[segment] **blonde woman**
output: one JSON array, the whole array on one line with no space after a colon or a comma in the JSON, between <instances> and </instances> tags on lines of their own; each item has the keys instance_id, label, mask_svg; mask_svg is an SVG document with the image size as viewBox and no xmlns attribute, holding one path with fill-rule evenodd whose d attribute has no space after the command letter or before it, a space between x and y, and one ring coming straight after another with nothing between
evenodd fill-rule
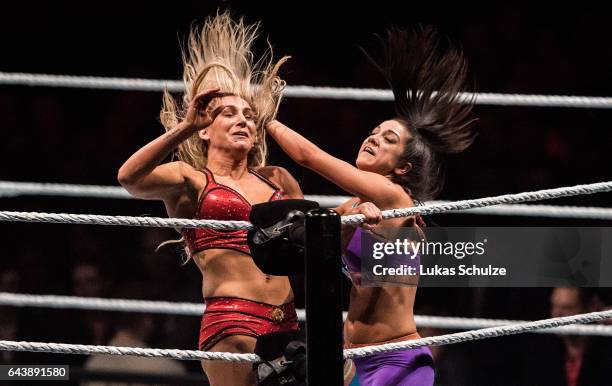
<instances>
[{"instance_id":1,"label":"blonde woman","mask_svg":"<svg viewBox=\"0 0 612 386\"><path fill-rule=\"evenodd\" d=\"M191 31L183 57L185 90L182 105L178 106L167 92L160 116L166 132L137 151L123 164L118 173L118 181L136 198L163 200L169 217L224 220L248 220L252 204L287 198L303 198L302 192L293 177L285 169L266 165L265 124L275 116L284 83L276 74L286 57L274 64L270 48L261 60L255 63L250 49L258 33L258 25L245 25L242 19L235 23L226 12L207 19L202 29ZM203 274L203 295L206 305L201 326L199 344L200 350L245 353L253 352L257 336L271 332L293 330L298 328L291 287L288 278L263 274L254 264L246 240L246 230L222 231L200 228L182 230L187 252ZM209 361L201 363L212 385L248 385L254 382L250 364ZM179 161L162 163L171 153L176 153Z\"/></svg>"}]
</instances>

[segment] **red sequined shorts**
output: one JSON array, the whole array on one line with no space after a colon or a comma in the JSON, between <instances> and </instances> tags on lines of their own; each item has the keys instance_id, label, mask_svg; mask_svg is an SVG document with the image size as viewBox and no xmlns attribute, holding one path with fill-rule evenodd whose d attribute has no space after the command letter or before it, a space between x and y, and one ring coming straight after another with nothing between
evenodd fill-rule
<instances>
[{"instance_id":1,"label":"red sequined shorts","mask_svg":"<svg viewBox=\"0 0 612 386\"><path fill-rule=\"evenodd\" d=\"M238 335L257 337L263 334L284 331L299 330L295 307L293 302L283 304L278 306L234 297L214 297L205 299L206 309L202 317L199 340L199 350L208 350L221 340L229 336Z\"/></svg>"}]
</instances>

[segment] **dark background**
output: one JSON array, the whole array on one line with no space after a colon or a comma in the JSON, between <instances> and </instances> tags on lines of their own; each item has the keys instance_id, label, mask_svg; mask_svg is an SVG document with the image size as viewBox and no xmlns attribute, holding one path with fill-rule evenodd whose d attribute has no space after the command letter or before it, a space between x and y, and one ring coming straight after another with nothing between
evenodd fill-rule
<instances>
[{"instance_id":1,"label":"dark background","mask_svg":"<svg viewBox=\"0 0 612 386\"><path fill-rule=\"evenodd\" d=\"M156 3L135 1L110 2L13 2L0 12L0 71L164 79L179 79L181 73L180 44L192 23L200 22L220 6L230 8L250 22L261 21L277 55L292 55L282 74L289 85L384 88L384 83L357 48L375 46L375 34L392 25L408 27L432 24L465 50L476 91L485 92L609 96L612 85L609 15L602 9L572 7L502 7L380 2L369 3L193 1ZM0 160L2 180L115 185L118 167L138 148L163 132L158 117L162 93L13 86L1 85L0 90ZM612 116L610 110L476 106L478 140L464 153L449 159L446 186L439 199L457 200L609 180ZM15 273L17 280L5 280L3 289L42 294L74 294L74 268L84 261L99 268L103 296L114 297L116 289L136 281L150 290L145 297L162 300L201 301L200 277L193 263L180 267L180 250L173 246L156 254L154 249L161 241L177 237L173 231L115 227L2 223L0 270ZM286 98L278 117L336 156L351 162L367 131L393 114L390 102ZM549 316L548 289L425 289L419 290L416 309L438 314L526 319ZM2 198L1 210L166 216L160 202L42 197ZM62 322L66 316L42 310L20 310L19 339L69 342L75 330ZM566 225L609 226L609 221L456 215L434 216L439 225L515 226ZM472 361L472 371L514 375L507 358L490 355L491 346L503 345L519 357L524 337L503 339L472 346L485 350ZM346 194L330 183L294 164L272 143L269 163L286 167L297 178L306 194ZM176 318L186 326L175 340L167 337L176 331L160 328L150 345L195 349L198 318ZM609 193L556 200L553 205L609 206ZM84 358L29 356L37 361L78 362ZM168 326L168 318L158 318L159 326ZM263 49L263 38L255 49ZM90 343L75 337L73 342Z\"/></svg>"}]
</instances>

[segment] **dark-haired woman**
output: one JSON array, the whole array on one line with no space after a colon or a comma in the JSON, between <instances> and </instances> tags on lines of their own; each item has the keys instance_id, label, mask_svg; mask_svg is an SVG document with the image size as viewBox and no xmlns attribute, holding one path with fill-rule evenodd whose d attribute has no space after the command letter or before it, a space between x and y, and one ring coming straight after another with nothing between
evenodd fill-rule
<instances>
[{"instance_id":1,"label":"dark-haired woman","mask_svg":"<svg viewBox=\"0 0 612 386\"><path fill-rule=\"evenodd\" d=\"M438 35L432 27L417 31L390 30L383 44L384 58L381 63L374 62L392 88L395 99L395 117L384 121L372 130L359 149L356 161L356 167L327 153L293 130L277 121L273 121L267 125L268 132L291 158L303 166L311 169L355 196L336 209L342 214L353 213L358 205L370 202L382 210L415 206L413 201L434 199L443 188L443 155L463 151L473 142L474 136L471 127L474 120L470 118L473 102L459 100L459 93L465 89L466 77L466 64L462 52L451 47L444 50L440 47ZM345 243L343 259L353 281L348 317L345 323L345 341L348 348L410 340L419 338L413 316L413 308L416 292L416 286L383 285L376 287L363 287L360 282L361 250L359 241L365 231L358 227L342 230ZM354 360L361 385L432 385L434 378L433 362L429 348L424 348L384 353ZM385 228L419 226L413 217L384 220L370 230L381 236Z\"/></svg>"}]
</instances>

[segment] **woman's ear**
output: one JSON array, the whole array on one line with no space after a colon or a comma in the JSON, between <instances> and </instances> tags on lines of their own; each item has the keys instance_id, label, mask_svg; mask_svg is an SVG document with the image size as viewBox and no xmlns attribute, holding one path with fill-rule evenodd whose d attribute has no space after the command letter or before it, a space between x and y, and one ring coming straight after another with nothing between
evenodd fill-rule
<instances>
[{"instance_id":1,"label":"woman's ear","mask_svg":"<svg viewBox=\"0 0 612 386\"><path fill-rule=\"evenodd\" d=\"M394 168L393 172L397 175L404 175L408 173L412 168L412 163L408 162L403 166Z\"/></svg>"},{"instance_id":2,"label":"woman's ear","mask_svg":"<svg viewBox=\"0 0 612 386\"><path fill-rule=\"evenodd\" d=\"M211 140L210 139L210 137L208 133L208 128L205 128L198 131L198 137L205 141Z\"/></svg>"}]
</instances>

